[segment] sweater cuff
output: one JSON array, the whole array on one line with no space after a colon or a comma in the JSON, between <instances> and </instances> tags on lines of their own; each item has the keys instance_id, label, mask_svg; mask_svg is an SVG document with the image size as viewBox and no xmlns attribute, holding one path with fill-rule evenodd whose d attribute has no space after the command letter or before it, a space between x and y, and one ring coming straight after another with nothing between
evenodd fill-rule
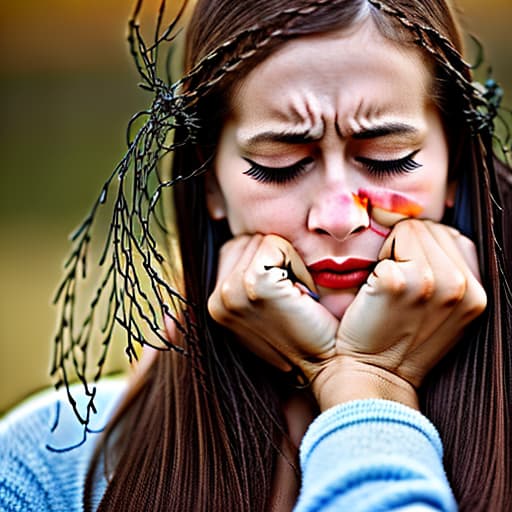
<instances>
[{"instance_id":1,"label":"sweater cuff","mask_svg":"<svg viewBox=\"0 0 512 512\"><path fill-rule=\"evenodd\" d=\"M301 467L305 466L310 455L317 445L326 437L345 428L360 425L366 423L381 423L402 425L420 432L436 451L441 460L443 456L443 449L440 437L435 427L426 417L416 410L397 402L380 399L365 399L352 401L332 407L321 414L311 423L302 441L300 449L300 459Z\"/></svg>"}]
</instances>

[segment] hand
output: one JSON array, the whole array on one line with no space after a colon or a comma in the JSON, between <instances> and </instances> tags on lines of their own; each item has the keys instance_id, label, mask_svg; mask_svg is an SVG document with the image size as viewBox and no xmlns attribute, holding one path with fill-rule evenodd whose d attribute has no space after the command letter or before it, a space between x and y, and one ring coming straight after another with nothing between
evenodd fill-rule
<instances>
[{"instance_id":1,"label":"hand","mask_svg":"<svg viewBox=\"0 0 512 512\"><path fill-rule=\"evenodd\" d=\"M465 327L486 308L486 295L480 283L475 247L472 242L452 228L432 222L409 219L397 223L384 243L379 256L380 261L345 313L336 336L336 356L325 364L315 384L320 401L325 407L346 399L359 398L358 394L384 397L390 393L400 397L401 401L417 407L415 391L429 371L459 340Z\"/></svg>"},{"instance_id":2,"label":"hand","mask_svg":"<svg viewBox=\"0 0 512 512\"><path fill-rule=\"evenodd\" d=\"M353 398L377 397L394 399L417 407L416 389L427 373L458 340L465 326L483 311L486 301L485 293L479 283L475 250L472 243L451 228L431 222L408 219L398 223L387 238L379 256L381 260L346 312L341 323L288 279L281 269L289 262L298 278L310 288L314 286L304 265L291 245L280 237L259 235L238 237L227 243L221 251L217 285L209 301L209 309L213 318L236 333L241 341L256 354L285 371L297 365L313 384L313 390L322 409Z\"/></svg>"},{"instance_id":3,"label":"hand","mask_svg":"<svg viewBox=\"0 0 512 512\"><path fill-rule=\"evenodd\" d=\"M314 300L304 291L304 287L293 283L285 269L289 264L293 272L309 289L314 290L315 286L303 262L289 242L278 236L257 234L252 236L239 236L227 242L220 251L217 284L208 302L209 312L216 321L233 331L248 348L268 362L285 371L291 370L293 366L299 366L309 376L315 372L315 365L309 364L309 359L326 359L334 354L335 334L339 324L338 320L320 304Z\"/></svg>"}]
</instances>

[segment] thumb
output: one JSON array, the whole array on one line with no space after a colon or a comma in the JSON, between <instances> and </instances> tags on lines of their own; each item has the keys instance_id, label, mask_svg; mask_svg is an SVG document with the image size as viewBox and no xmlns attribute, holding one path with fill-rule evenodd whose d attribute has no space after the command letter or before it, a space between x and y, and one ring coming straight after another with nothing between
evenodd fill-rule
<instances>
[{"instance_id":1,"label":"thumb","mask_svg":"<svg viewBox=\"0 0 512 512\"><path fill-rule=\"evenodd\" d=\"M285 239L276 235L267 235L265 238L264 243L273 246L281 252L283 262L280 266L288 272L288 277L292 283L296 284L298 283L303 285L310 291L315 292L309 296L316 295L316 286L302 259L292 245Z\"/></svg>"},{"instance_id":2,"label":"thumb","mask_svg":"<svg viewBox=\"0 0 512 512\"><path fill-rule=\"evenodd\" d=\"M396 308L392 308L393 298L403 290L405 284L404 277L397 263L388 259L380 261L361 288L347 309L341 321L338 333L338 347L363 352L373 351L377 342L380 350L387 348L394 344L396 333L401 332L399 327L402 322L396 315Z\"/></svg>"}]
</instances>

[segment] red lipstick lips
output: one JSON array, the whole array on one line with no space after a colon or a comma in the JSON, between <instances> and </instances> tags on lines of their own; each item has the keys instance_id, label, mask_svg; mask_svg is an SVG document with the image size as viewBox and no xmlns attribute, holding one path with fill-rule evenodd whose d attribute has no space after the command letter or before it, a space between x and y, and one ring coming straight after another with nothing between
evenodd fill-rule
<instances>
[{"instance_id":1,"label":"red lipstick lips","mask_svg":"<svg viewBox=\"0 0 512 512\"><path fill-rule=\"evenodd\" d=\"M364 284L374 265L374 261L354 258L350 258L340 263L338 263L331 259L326 259L316 262L309 266L309 270L316 285L327 288L336 289L344 289L357 288Z\"/></svg>"}]
</instances>

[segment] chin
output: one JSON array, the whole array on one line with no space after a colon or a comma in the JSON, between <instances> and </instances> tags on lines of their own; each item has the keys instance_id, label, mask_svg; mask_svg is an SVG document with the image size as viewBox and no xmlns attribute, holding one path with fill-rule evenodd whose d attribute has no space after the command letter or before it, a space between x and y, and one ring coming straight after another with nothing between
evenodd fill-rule
<instances>
[{"instance_id":1,"label":"chin","mask_svg":"<svg viewBox=\"0 0 512 512\"><path fill-rule=\"evenodd\" d=\"M343 290L332 290L324 288L320 288L320 303L332 314L337 318L341 320L346 310L353 300L357 292L355 289Z\"/></svg>"}]
</instances>

